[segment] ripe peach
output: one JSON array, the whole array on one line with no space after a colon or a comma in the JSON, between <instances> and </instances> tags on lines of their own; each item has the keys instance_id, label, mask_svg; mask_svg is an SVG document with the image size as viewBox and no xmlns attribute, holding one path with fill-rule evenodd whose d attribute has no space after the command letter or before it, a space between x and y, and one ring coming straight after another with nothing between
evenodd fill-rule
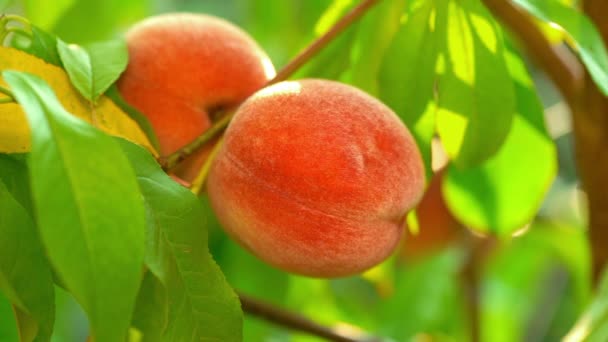
<instances>
[{"instance_id":1,"label":"ripe peach","mask_svg":"<svg viewBox=\"0 0 608 342\"><path fill-rule=\"evenodd\" d=\"M258 45L243 31L227 21L209 16L197 14L173 13L149 18L135 25L126 35L129 54L129 62L126 70L118 81L118 88L125 100L145 115L151 123L158 137L161 149L160 154L165 156L179 149L204 132L211 124L210 111L239 103L265 84L274 74L272 63ZM202 150L187 161L188 166L183 169L184 179L191 180L196 172L194 164L201 164L207 151Z\"/></svg>"},{"instance_id":2,"label":"ripe peach","mask_svg":"<svg viewBox=\"0 0 608 342\"><path fill-rule=\"evenodd\" d=\"M257 92L240 107L225 134L225 139L212 166L207 183L211 204L220 222L230 235L263 260L284 270L309 276L328 277L346 276L362 271L384 260L399 242L406 212L416 205L424 190L424 170L420 153L408 129L390 109L376 99L353 87L327 80L304 80L279 83Z\"/></svg>"},{"instance_id":3,"label":"ripe peach","mask_svg":"<svg viewBox=\"0 0 608 342\"><path fill-rule=\"evenodd\" d=\"M464 227L456 220L447 207L441 191L441 186L445 173L443 168L434 175L422 199L416 208L416 213L419 227L419 231L417 235L411 234L407 229L403 245L400 249L400 256L404 259L411 259L425 256L431 253L439 250L456 241L459 235L465 232Z\"/></svg>"}]
</instances>

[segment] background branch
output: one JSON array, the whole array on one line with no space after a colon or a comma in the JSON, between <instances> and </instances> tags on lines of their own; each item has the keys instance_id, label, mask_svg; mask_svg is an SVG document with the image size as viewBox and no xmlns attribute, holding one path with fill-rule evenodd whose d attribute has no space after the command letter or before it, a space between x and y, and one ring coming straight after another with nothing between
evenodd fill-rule
<instances>
[{"instance_id":1,"label":"background branch","mask_svg":"<svg viewBox=\"0 0 608 342\"><path fill-rule=\"evenodd\" d=\"M515 35L534 61L543 69L561 93L566 100L571 106L575 105L583 86L583 67L579 60L564 46L553 46L540 30L530 15L514 5L508 0L482 0L485 5L499 21Z\"/></svg>"},{"instance_id":2,"label":"background branch","mask_svg":"<svg viewBox=\"0 0 608 342\"><path fill-rule=\"evenodd\" d=\"M592 258L592 277L596 284L603 269L608 262L608 192L608 160L605 155L608 150L608 100L599 90L583 67L579 60L574 58L573 54L565 48L552 46L540 31L529 15L506 0L482 0L486 6L498 20L514 33L530 55L548 75L560 91L568 103L573 117L573 132L575 144L577 167L582 185L587 195L589 212L588 228ZM608 2L604 0L585 0L584 5L585 12L595 23L604 38L604 43L608 45L608 23L605 19L608 9Z\"/></svg>"},{"instance_id":3,"label":"background branch","mask_svg":"<svg viewBox=\"0 0 608 342\"><path fill-rule=\"evenodd\" d=\"M239 297L241 301L242 308L244 312L264 319L279 325L327 339L328 341L345 342L359 342L364 341L357 337L347 336L329 328L320 325L304 317L276 307L252 298L241 293ZM375 341L366 338L365 341Z\"/></svg>"},{"instance_id":4,"label":"background branch","mask_svg":"<svg viewBox=\"0 0 608 342\"><path fill-rule=\"evenodd\" d=\"M608 159L607 155L608 147L608 99L600 91L587 72L585 76L584 93L579 105L573 113L573 121L575 148L578 168L583 187L587 195L589 212L589 228L588 233L591 245L592 263L592 273L595 284L599 281L601 273L608 262L608 214ZM603 37L604 45L608 44L608 23L605 18L608 13L608 0L585 0L584 9L587 15L593 20Z\"/></svg>"}]
</instances>

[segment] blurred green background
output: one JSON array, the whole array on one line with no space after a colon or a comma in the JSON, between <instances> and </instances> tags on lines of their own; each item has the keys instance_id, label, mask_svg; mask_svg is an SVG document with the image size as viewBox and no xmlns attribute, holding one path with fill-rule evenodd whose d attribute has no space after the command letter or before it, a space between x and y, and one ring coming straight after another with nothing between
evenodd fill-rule
<instances>
[{"instance_id":1,"label":"blurred green background","mask_svg":"<svg viewBox=\"0 0 608 342\"><path fill-rule=\"evenodd\" d=\"M352 334L357 329L395 341L469 341L469 308L461 270L470 258L467 244L457 241L445 248L414 259L392 259L362 276L333 280L321 280L292 276L266 266L229 240L214 221L210 210L210 249L231 283L239 291L300 313L321 323ZM480 266L481 281L478 302L480 313L479 321L482 341L557 341L570 329L590 299L588 248L584 231L584 208L574 165L567 108L543 75L531 69L546 110L546 120L559 152L559 173L536 219L513 237L492 243ZM110 38L121 34L135 21L157 13L183 11L213 14L233 22L251 34L267 52L278 69L319 33L321 16L332 4L335 11L350 6L355 1L301 0L21 0L0 2L11 13L23 14L36 25L57 35L67 42L84 43ZM87 334L86 319L78 306L68 294L58 289L56 342L85 341ZM318 341L313 337L292 332L246 315L244 341ZM12 310L0 293L0 341L17 341L17 336L12 324Z\"/></svg>"}]
</instances>

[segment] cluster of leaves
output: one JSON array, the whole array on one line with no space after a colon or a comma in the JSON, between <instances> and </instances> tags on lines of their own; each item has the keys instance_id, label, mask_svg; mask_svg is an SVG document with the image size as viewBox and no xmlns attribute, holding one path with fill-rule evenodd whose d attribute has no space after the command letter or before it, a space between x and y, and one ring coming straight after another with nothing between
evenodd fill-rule
<instances>
[{"instance_id":1,"label":"cluster of leaves","mask_svg":"<svg viewBox=\"0 0 608 342\"><path fill-rule=\"evenodd\" d=\"M227 341L240 339L242 318L238 300L208 251L203 207L194 195L167 176L155 161L153 145L139 127L112 99L104 95L127 65L127 51L123 41L113 41L86 46L70 45L32 25L26 35L28 42L12 39L9 48L0 48L2 77L17 104L3 104L3 117L12 117L5 128L22 135L26 132L15 117L22 116L30 130L26 145L16 146L11 141L0 146L4 152L28 152L24 154L0 154L0 289L13 305L21 339L48 341L53 331L55 285L63 288L73 295L86 313L94 340L124 342L131 326L148 340L176 340L208 338ZM6 28L15 17L3 17ZM149 148L147 150L122 138L127 138ZM115 90L110 97L120 99Z\"/></svg>"},{"instance_id":2,"label":"cluster of leaves","mask_svg":"<svg viewBox=\"0 0 608 342\"><path fill-rule=\"evenodd\" d=\"M0 104L0 290L11 303L22 340L49 340L53 331L56 297L66 290L83 306L95 340L112 341L143 334L145 340L241 339L242 315L237 298L209 253L209 246L231 285L310 315L325 323L351 321L364 328L402 341L420 331L435 331L460 339L468 338L461 290L454 280L465 259L461 249L452 249L408 268L393 259L361 277L323 281L290 276L261 264L221 234L206 203L169 179L154 161L155 137L145 119L121 100L113 84L126 65L127 55L122 40L80 46L67 44L41 28L27 24L25 38L16 34L0 52L1 76L18 104ZM415 135L430 173L431 140L439 135L451 161L443 190L449 206L457 218L473 229L508 236L532 220L556 173L556 149L545 128L542 109L529 74L512 41L479 0L396 0L382 1L299 71L295 77L322 77L344 81L368 91L394 109ZM485 272L482 310L487 324L481 328L484 341L521 340L526 333L526 318L535 316L533 296L547 291L541 284L552 284L564 271L575 276L557 293L572 301L561 304L580 308L587 299L585 245L583 233L536 222L533 231L509 249L502 250ZM127 9L117 0L99 2L60 0L47 9L48 1L24 0L25 7L38 9L30 19L69 41L97 40L143 10L140 2L130 0ZM518 0L514 2L543 21L560 24L599 85L607 85L607 54L593 25L576 10L556 0ZM269 8L291 10L292 1L250 1L251 13L266 13L252 21L253 33L275 27L280 33L289 16L268 16ZM314 29L319 36L356 4L356 0L335 0L322 14ZM245 321L246 338L253 340L286 335L256 321ZM554 309L568 316L551 324L556 335L568 328L573 310ZM312 33L307 29L289 33L302 39L289 41L292 50ZM93 34L85 38L71 26L93 26ZM325 2L308 1L312 14L324 10ZM315 15L299 16L294 10L293 17L313 24ZM546 267L558 258L557 273L546 273ZM96 26L84 21L94 17L108 22ZM285 44L276 45L276 54L285 55ZM3 17L3 28L11 27L9 17ZM526 258L526 263L512 263L513 258ZM558 241L571 241L566 251ZM535 252L540 249L548 251L544 256ZM404 307L410 316L403 320Z\"/></svg>"}]
</instances>

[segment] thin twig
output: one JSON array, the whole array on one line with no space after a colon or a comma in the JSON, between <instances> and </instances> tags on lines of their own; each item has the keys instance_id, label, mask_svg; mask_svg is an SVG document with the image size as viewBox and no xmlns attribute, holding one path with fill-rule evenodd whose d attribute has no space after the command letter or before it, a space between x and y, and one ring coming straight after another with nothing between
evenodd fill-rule
<instances>
[{"instance_id":1,"label":"thin twig","mask_svg":"<svg viewBox=\"0 0 608 342\"><path fill-rule=\"evenodd\" d=\"M212 150L208 156L198 174L192 183L190 187L191 191L196 195L200 194L202 190L208 175L211 168L212 162L219 151L223 142L223 137L221 137L216 143Z\"/></svg>"},{"instance_id":2,"label":"thin twig","mask_svg":"<svg viewBox=\"0 0 608 342\"><path fill-rule=\"evenodd\" d=\"M318 53L334 39L339 34L368 11L368 10L380 0L364 0L336 23L324 34L311 43L308 47L303 50L284 67L280 70L274 78L267 82L266 86L286 80L301 67ZM224 130L234 115L241 102L225 110L228 114L224 116L222 120L217 123L193 141L179 150L164 158L160 158L159 162L165 171L173 168L187 157ZM209 114L213 116L214 112Z\"/></svg>"},{"instance_id":3,"label":"thin twig","mask_svg":"<svg viewBox=\"0 0 608 342\"><path fill-rule=\"evenodd\" d=\"M341 334L327 327L318 324L304 317L288 311L284 310L250 297L241 293L239 296L243 311L247 313L264 319L279 325L327 339L328 341L343 342L354 342L363 341L363 339ZM369 339L365 339L365 341L374 341Z\"/></svg>"},{"instance_id":4,"label":"thin twig","mask_svg":"<svg viewBox=\"0 0 608 342\"><path fill-rule=\"evenodd\" d=\"M161 157L159 160L160 165L167 171L173 169L176 165L198 149L200 147L215 138L218 133L223 131L228 125L234 114L234 109L232 109L228 115L226 115L193 141L182 148L166 157Z\"/></svg>"},{"instance_id":5,"label":"thin twig","mask_svg":"<svg viewBox=\"0 0 608 342\"><path fill-rule=\"evenodd\" d=\"M338 35L367 12L372 7L377 4L378 0L364 0L332 26L328 31L303 50L284 67L276 75L268 84L273 84L287 79L301 67L318 53Z\"/></svg>"},{"instance_id":6,"label":"thin twig","mask_svg":"<svg viewBox=\"0 0 608 342\"><path fill-rule=\"evenodd\" d=\"M584 75L582 65L574 55L566 48L562 46L553 46L540 30L532 19L530 15L514 5L508 0L482 0L486 7L491 11L493 15L518 37L520 41L531 56L548 75L570 105L574 105L577 101L584 84Z\"/></svg>"}]
</instances>

